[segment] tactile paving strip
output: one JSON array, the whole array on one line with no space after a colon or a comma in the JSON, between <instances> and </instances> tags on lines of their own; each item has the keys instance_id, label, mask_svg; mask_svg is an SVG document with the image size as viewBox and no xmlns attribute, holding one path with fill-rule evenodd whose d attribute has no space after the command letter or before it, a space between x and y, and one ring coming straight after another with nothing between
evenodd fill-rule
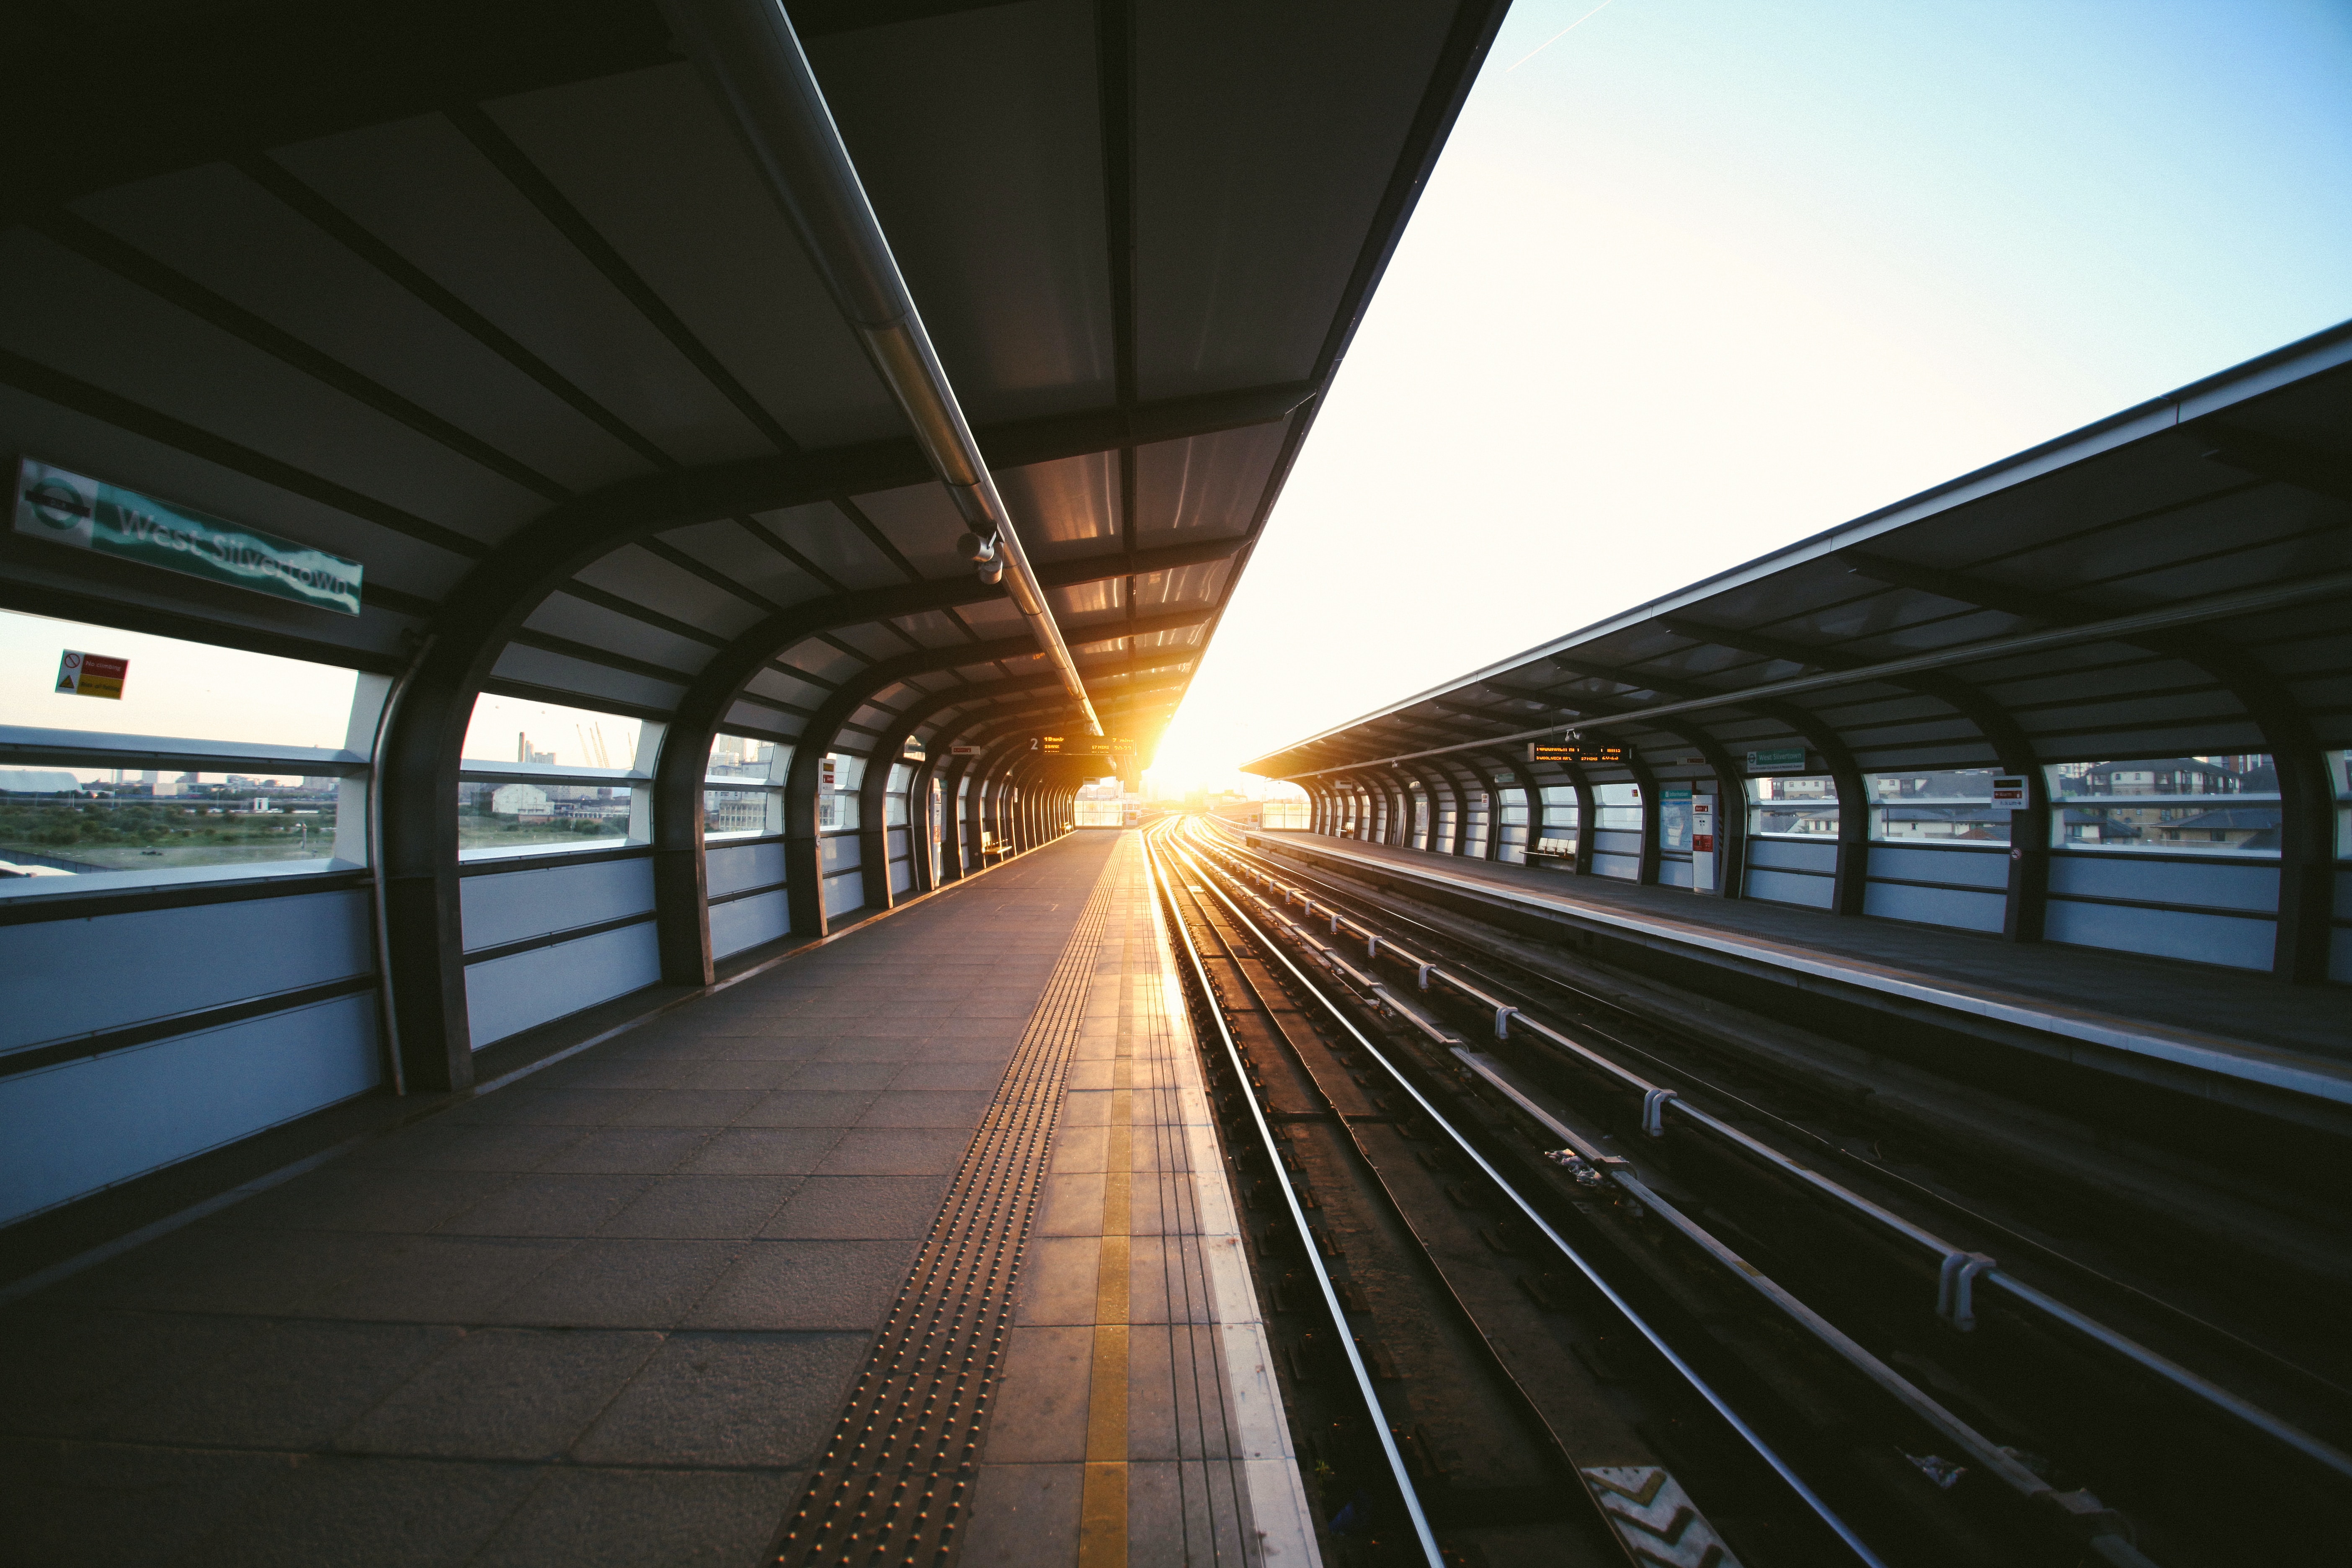
<instances>
[{"instance_id":1,"label":"tactile paving strip","mask_svg":"<svg viewBox=\"0 0 2352 1568\"><path fill-rule=\"evenodd\" d=\"M953 1561L961 1514L969 1504L1013 1306L1013 1287L1048 1161L1050 1141L1079 1033L1091 973L1117 877L1108 868L1089 897L857 1384L823 1459L786 1525L775 1561L787 1564L949 1564Z\"/></svg>"}]
</instances>

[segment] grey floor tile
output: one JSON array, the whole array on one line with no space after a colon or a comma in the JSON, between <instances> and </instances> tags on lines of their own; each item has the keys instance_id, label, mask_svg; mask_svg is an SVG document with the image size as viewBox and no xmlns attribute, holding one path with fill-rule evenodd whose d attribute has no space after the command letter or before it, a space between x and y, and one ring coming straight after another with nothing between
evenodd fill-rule
<instances>
[{"instance_id":1,"label":"grey floor tile","mask_svg":"<svg viewBox=\"0 0 2352 1568\"><path fill-rule=\"evenodd\" d=\"M1221 1350L1213 1326L1138 1324L1129 1329L1129 1448L1132 1458L1171 1460L1233 1458L1226 1409Z\"/></svg>"},{"instance_id":2,"label":"grey floor tile","mask_svg":"<svg viewBox=\"0 0 2352 1568\"><path fill-rule=\"evenodd\" d=\"M560 1458L662 1342L662 1335L648 1331L581 1331L488 1328L471 1331L394 1390L341 1436L336 1446L344 1451L493 1460L552 1460Z\"/></svg>"},{"instance_id":3,"label":"grey floor tile","mask_svg":"<svg viewBox=\"0 0 2352 1568\"><path fill-rule=\"evenodd\" d=\"M757 1089L674 1089L647 1092L632 1108L612 1119L615 1126L718 1127L728 1124L761 1100L762 1092Z\"/></svg>"},{"instance_id":4,"label":"grey floor tile","mask_svg":"<svg viewBox=\"0 0 2352 1568\"><path fill-rule=\"evenodd\" d=\"M592 1234L646 1191L653 1179L632 1174L534 1174L515 1178L480 1204L447 1222L442 1229L448 1235L528 1237L583 1237Z\"/></svg>"},{"instance_id":5,"label":"grey floor tile","mask_svg":"<svg viewBox=\"0 0 2352 1568\"><path fill-rule=\"evenodd\" d=\"M29 1568L163 1568L187 1546L243 1510L257 1492L285 1475L284 1456L79 1443L0 1441L0 1559Z\"/></svg>"},{"instance_id":6,"label":"grey floor tile","mask_svg":"<svg viewBox=\"0 0 2352 1568\"><path fill-rule=\"evenodd\" d=\"M1129 1316L1131 1322L1207 1322L1213 1317L1207 1283L1197 1245L1186 1237L1136 1236L1130 1238Z\"/></svg>"},{"instance_id":7,"label":"grey floor tile","mask_svg":"<svg viewBox=\"0 0 2352 1568\"><path fill-rule=\"evenodd\" d=\"M551 1267L468 1315L467 1321L570 1328L667 1329L678 1322L732 1262L740 1244L724 1241L592 1239L576 1244Z\"/></svg>"},{"instance_id":8,"label":"grey floor tile","mask_svg":"<svg viewBox=\"0 0 2352 1568\"><path fill-rule=\"evenodd\" d=\"M952 1172L960 1163L971 1139L967 1131L950 1129L886 1129L853 1128L845 1131L817 1168L817 1173L832 1175L869 1174L915 1175Z\"/></svg>"},{"instance_id":9,"label":"grey floor tile","mask_svg":"<svg viewBox=\"0 0 2352 1568\"><path fill-rule=\"evenodd\" d=\"M557 1261L577 1243L567 1239L438 1236L384 1239L383 1253L319 1299L318 1310L334 1317L416 1322L467 1322L478 1321L488 1308Z\"/></svg>"},{"instance_id":10,"label":"grey floor tile","mask_svg":"<svg viewBox=\"0 0 2352 1568\"><path fill-rule=\"evenodd\" d=\"M894 1078L902 1070L900 1063L861 1061L811 1061L802 1065L790 1082L794 1090L876 1091L890 1086Z\"/></svg>"},{"instance_id":11,"label":"grey floor tile","mask_svg":"<svg viewBox=\"0 0 2352 1568\"><path fill-rule=\"evenodd\" d=\"M1110 1121L1115 1091L1106 1089L1098 1090L1073 1089L1066 1093L1057 1121L1057 1129L1090 1128L1107 1126Z\"/></svg>"},{"instance_id":12,"label":"grey floor tile","mask_svg":"<svg viewBox=\"0 0 2352 1568\"><path fill-rule=\"evenodd\" d=\"M423 1363L460 1337L455 1329L390 1323L284 1321L269 1322L230 1350L108 1424L105 1435L110 1438L176 1446L311 1450L320 1448Z\"/></svg>"},{"instance_id":13,"label":"grey floor tile","mask_svg":"<svg viewBox=\"0 0 2352 1568\"><path fill-rule=\"evenodd\" d=\"M947 1174L917 1176L811 1177L759 1233L769 1238L856 1239L919 1238L929 1234L952 1177Z\"/></svg>"},{"instance_id":14,"label":"grey floor tile","mask_svg":"<svg viewBox=\"0 0 2352 1568\"><path fill-rule=\"evenodd\" d=\"M895 1028L870 1031L855 1036L844 1031L823 1042L811 1059L817 1061L869 1062L902 1062L919 1058L921 1040L929 1031L921 1025L908 1025Z\"/></svg>"},{"instance_id":15,"label":"grey floor tile","mask_svg":"<svg viewBox=\"0 0 2352 1568\"><path fill-rule=\"evenodd\" d=\"M261 1319L186 1313L99 1311L21 1307L0 1319L0 1427L14 1435L66 1437L87 1436L132 1406L149 1400L170 1381L193 1374L260 1330Z\"/></svg>"},{"instance_id":16,"label":"grey floor tile","mask_svg":"<svg viewBox=\"0 0 2352 1568\"><path fill-rule=\"evenodd\" d=\"M1003 1068L984 1062L913 1060L900 1065L887 1087L900 1090L985 1090L993 1095L1003 1080Z\"/></svg>"},{"instance_id":17,"label":"grey floor tile","mask_svg":"<svg viewBox=\"0 0 2352 1568\"><path fill-rule=\"evenodd\" d=\"M814 1171L845 1130L835 1128L772 1128L737 1127L721 1130L679 1170L679 1174L804 1174Z\"/></svg>"},{"instance_id":18,"label":"grey floor tile","mask_svg":"<svg viewBox=\"0 0 2352 1568\"><path fill-rule=\"evenodd\" d=\"M875 1091L836 1091L803 1089L790 1083L740 1113L735 1124L749 1127L846 1127L854 1125L877 1096Z\"/></svg>"},{"instance_id":19,"label":"grey floor tile","mask_svg":"<svg viewBox=\"0 0 2352 1568\"><path fill-rule=\"evenodd\" d=\"M1096 1321L1101 1243L1098 1235L1032 1236L1026 1244L1015 1282L1015 1322L1024 1325L1092 1325Z\"/></svg>"},{"instance_id":20,"label":"grey floor tile","mask_svg":"<svg viewBox=\"0 0 2352 1568\"><path fill-rule=\"evenodd\" d=\"M798 1497L805 1478L797 1473L715 1472L572 1467L553 1470L485 1547L468 1568L741 1568L760 1556Z\"/></svg>"},{"instance_id":21,"label":"grey floor tile","mask_svg":"<svg viewBox=\"0 0 2352 1568\"><path fill-rule=\"evenodd\" d=\"M674 1333L574 1448L574 1458L589 1464L806 1468L836 1421L857 1369L867 1355L873 1334L866 1333L740 1334Z\"/></svg>"},{"instance_id":22,"label":"grey floor tile","mask_svg":"<svg viewBox=\"0 0 2352 1568\"><path fill-rule=\"evenodd\" d=\"M1251 1560L1242 1545L1249 1528L1245 1500L1236 1495L1234 1468L1223 1462L1145 1462L1131 1463L1128 1476L1129 1568L1186 1568L1207 1563L1244 1564Z\"/></svg>"},{"instance_id":23,"label":"grey floor tile","mask_svg":"<svg viewBox=\"0 0 2352 1568\"><path fill-rule=\"evenodd\" d=\"M1108 1146L1108 1129L1102 1126L1086 1127L1056 1127L1052 1142L1052 1153L1049 1170L1052 1174L1097 1173L1104 1171Z\"/></svg>"},{"instance_id":24,"label":"grey floor tile","mask_svg":"<svg viewBox=\"0 0 2352 1568\"><path fill-rule=\"evenodd\" d=\"M860 1127L951 1128L969 1131L980 1124L994 1096L989 1090L891 1090L880 1094L859 1119Z\"/></svg>"},{"instance_id":25,"label":"grey floor tile","mask_svg":"<svg viewBox=\"0 0 2352 1568\"><path fill-rule=\"evenodd\" d=\"M996 1040L979 1041L964 1038L929 1037L910 1043L905 1059L924 1061L991 1064L1001 1073L1018 1042L1019 1030L1009 1037Z\"/></svg>"},{"instance_id":26,"label":"grey floor tile","mask_svg":"<svg viewBox=\"0 0 2352 1568\"><path fill-rule=\"evenodd\" d=\"M604 1237L726 1239L754 1236L776 1214L803 1178L770 1175L686 1175L659 1179L633 1203L605 1222L597 1234Z\"/></svg>"},{"instance_id":27,"label":"grey floor tile","mask_svg":"<svg viewBox=\"0 0 2352 1568\"><path fill-rule=\"evenodd\" d=\"M1020 1568L1076 1563L1085 1472L1081 1464L992 1463L982 1464L959 1561L974 1565L1016 1565Z\"/></svg>"},{"instance_id":28,"label":"grey floor tile","mask_svg":"<svg viewBox=\"0 0 2352 1568\"><path fill-rule=\"evenodd\" d=\"M760 1240L747 1244L725 1276L701 1299L684 1321L688 1327L719 1330L765 1331L879 1331L900 1289L919 1243L911 1239L884 1240Z\"/></svg>"},{"instance_id":29,"label":"grey floor tile","mask_svg":"<svg viewBox=\"0 0 2352 1568\"><path fill-rule=\"evenodd\" d=\"M713 1037L709 1041L709 1059L783 1063L804 1062L814 1058L829 1041L829 1036L785 1038L752 1034Z\"/></svg>"},{"instance_id":30,"label":"grey floor tile","mask_svg":"<svg viewBox=\"0 0 2352 1568\"><path fill-rule=\"evenodd\" d=\"M158 1239L53 1286L45 1298L155 1310L268 1314L297 1311L329 1298L345 1282L408 1244L404 1238L361 1233L245 1231L198 1224Z\"/></svg>"},{"instance_id":31,"label":"grey floor tile","mask_svg":"<svg viewBox=\"0 0 2352 1568\"><path fill-rule=\"evenodd\" d=\"M752 1090L765 1095L797 1079L809 1064L796 1057L789 1058L747 1058L729 1057L700 1062L671 1087L685 1089L709 1090Z\"/></svg>"},{"instance_id":32,"label":"grey floor tile","mask_svg":"<svg viewBox=\"0 0 2352 1568\"><path fill-rule=\"evenodd\" d=\"M505 1173L424 1170L351 1170L330 1166L236 1204L213 1215L210 1223L221 1227L425 1233L486 1200L516 1177Z\"/></svg>"},{"instance_id":33,"label":"grey floor tile","mask_svg":"<svg viewBox=\"0 0 2352 1568\"><path fill-rule=\"evenodd\" d=\"M520 1173L530 1171L582 1140L588 1129L566 1125L475 1125L436 1118L382 1138L337 1163L350 1167Z\"/></svg>"},{"instance_id":34,"label":"grey floor tile","mask_svg":"<svg viewBox=\"0 0 2352 1568\"><path fill-rule=\"evenodd\" d=\"M1089 1328L1065 1327L1015 1328L1008 1331L1006 1355L982 1454L990 1462L1008 1464L1081 1462L1086 1453L1087 1394L1091 1373L1094 1331Z\"/></svg>"},{"instance_id":35,"label":"grey floor tile","mask_svg":"<svg viewBox=\"0 0 2352 1568\"><path fill-rule=\"evenodd\" d=\"M453 1122L486 1125L600 1125L609 1122L649 1092L641 1089L540 1087L530 1079L478 1097L440 1114Z\"/></svg>"},{"instance_id":36,"label":"grey floor tile","mask_svg":"<svg viewBox=\"0 0 2352 1568\"><path fill-rule=\"evenodd\" d=\"M1113 1060L1108 1057L1100 1058L1074 1060L1070 1065L1066 1080L1066 1089L1072 1091L1101 1091L1113 1088Z\"/></svg>"},{"instance_id":37,"label":"grey floor tile","mask_svg":"<svg viewBox=\"0 0 2352 1568\"><path fill-rule=\"evenodd\" d=\"M282 1468L236 1519L213 1530L198 1545L174 1561L189 1568L312 1568L341 1563L435 1568L463 1563L529 1495L540 1478L535 1468L331 1456L307 1458L296 1468Z\"/></svg>"},{"instance_id":38,"label":"grey floor tile","mask_svg":"<svg viewBox=\"0 0 2352 1568\"><path fill-rule=\"evenodd\" d=\"M535 1088L649 1089L673 1087L680 1077L693 1069L690 1062L613 1054L601 1047L534 1071L528 1081Z\"/></svg>"},{"instance_id":39,"label":"grey floor tile","mask_svg":"<svg viewBox=\"0 0 2352 1568\"><path fill-rule=\"evenodd\" d=\"M711 1136L709 1130L696 1128L631 1128L596 1129L562 1150L537 1167L541 1174L630 1174L658 1175L669 1173L698 1152Z\"/></svg>"},{"instance_id":40,"label":"grey floor tile","mask_svg":"<svg viewBox=\"0 0 2352 1568\"><path fill-rule=\"evenodd\" d=\"M1043 1184L1041 1200L1031 1234L1033 1238L1050 1237L1099 1237L1102 1228L1105 1178L1099 1172L1047 1175Z\"/></svg>"}]
</instances>

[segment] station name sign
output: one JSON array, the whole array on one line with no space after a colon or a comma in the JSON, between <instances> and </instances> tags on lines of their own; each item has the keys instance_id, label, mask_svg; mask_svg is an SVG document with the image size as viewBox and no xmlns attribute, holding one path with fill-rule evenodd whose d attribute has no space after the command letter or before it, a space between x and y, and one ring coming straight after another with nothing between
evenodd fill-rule
<instances>
[{"instance_id":1,"label":"station name sign","mask_svg":"<svg viewBox=\"0 0 2352 1568\"><path fill-rule=\"evenodd\" d=\"M1531 763L1555 763L1577 764L1623 764L1627 759L1627 748L1621 744L1602 744L1582 742L1531 742L1528 749L1528 761Z\"/></svg>"},{"instance_id":2,"label":"station name sign","mask_svg":"<svg viewBox=\"0 0 2352 1568\"><path fill-rule=\"evenodd\" d=\"M1081 756L1129 756L1136 748L1131 739L1117 738L1074 738L1046 735L1036 737L1033 742L1033 750L1043 754Z\"/></svg>"},{"instance_id":3,"label":"station name sign","mask_svg":"<svg viewBox=\"0 0 2352 1568\"><path fill-rule=\"evenodd\" d=\"M351 616L361 614L362 567L358 562L27 458L17 467L14 531Z\"/></svg>"}]
</instances>

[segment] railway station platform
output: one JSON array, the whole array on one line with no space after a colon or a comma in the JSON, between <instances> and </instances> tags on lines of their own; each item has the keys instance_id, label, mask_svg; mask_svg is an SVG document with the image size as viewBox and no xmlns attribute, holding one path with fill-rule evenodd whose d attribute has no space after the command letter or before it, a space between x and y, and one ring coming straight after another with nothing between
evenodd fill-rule
<instances>
[{"instance_id":1,"label":"railway station platform","mask_svg":"<svg viewBox=\"0 0 2352 1568\"><path fill-rule=\"evenodd\" d=\"M1636 946L1715 968L1743 970L1825 994L2038 1041L2080 1063L2121 1070L2169 1070L2342 1106L2352 1104L2352 1034L2339 993L2213 968L2073 945L2012 942L1978 933L1836 915L1779 902L1701 896L1682 889L1342 839L1306 831L1255 830L1247 836L1261 847L1340 876L1374 876L1402 891L1463 896L1559 921L1628 950Z\"/></svg>"},{"instance_id":2,"label":"railway station platform","mask_svg":"<svg viewBox=\"0 0 2352 1568\"><path fill-rule=\"evenodd\" d=\"M1311 1563L1314 1540L1139 835L1079 831L823 941L489 1090L452 1096L435 1112L11 1302L0 1335L0 1537L23 1563L599 1564L826 1560L955 1540L963 1563Z\"/></svg>"}]
</instances>

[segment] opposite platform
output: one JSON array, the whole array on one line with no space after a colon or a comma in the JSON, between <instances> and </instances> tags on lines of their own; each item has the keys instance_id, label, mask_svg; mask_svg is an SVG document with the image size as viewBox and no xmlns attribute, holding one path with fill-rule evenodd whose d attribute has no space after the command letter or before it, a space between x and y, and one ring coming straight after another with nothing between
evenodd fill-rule
<instances>
[{"instance_id":1,"label":"opposite platform","mask_svg":"<svg viewBox=\"0 0 2352 1568\"><path fill-rule=\"evenodd\" d=\"M1534 910L1596 931L1707 961L1729 960L1887 996L2335 1103L2352 1104L2352 1034L2339 987L2288 985L2237 972L2083 946L2011 942L1979 933L1863 917L1843 917L1785 903L1699 896L1685 889L1346 840L1307 832L1255 831L1245 836L1265 848L1310 858L1339 874L1366 871Z\"/></svg>"},{"instance_id":2,"label":"opposite platform","mask_svg":"<svg viewBox=\"0 0 2352 1568\"><path fill-rule=\"evenodd\" d=\"M1075 963L1086 981L1076 1016L1126 1018L1129 1040L1177 1039L1175 1022L1136 1030L1151 947L1139 936L1133 835L1076 834L423 1121L34 1294L0 1314L0 1533L25 1560L47 1563L751 1563L766 1557L845 1403L1057 972ZM1135 1483L1134 1506L1184 1531L1240 1530L1188 1509L1173 1473ZM1033 1510L991 1476L971 1519L976 1551L1004 1503L1034 1547ZM1097 889L1116 940L1074 939ZM1025 1373L1017 1352L1004 1396L1010 1409Z\"/></svg>"}]
</instances>

